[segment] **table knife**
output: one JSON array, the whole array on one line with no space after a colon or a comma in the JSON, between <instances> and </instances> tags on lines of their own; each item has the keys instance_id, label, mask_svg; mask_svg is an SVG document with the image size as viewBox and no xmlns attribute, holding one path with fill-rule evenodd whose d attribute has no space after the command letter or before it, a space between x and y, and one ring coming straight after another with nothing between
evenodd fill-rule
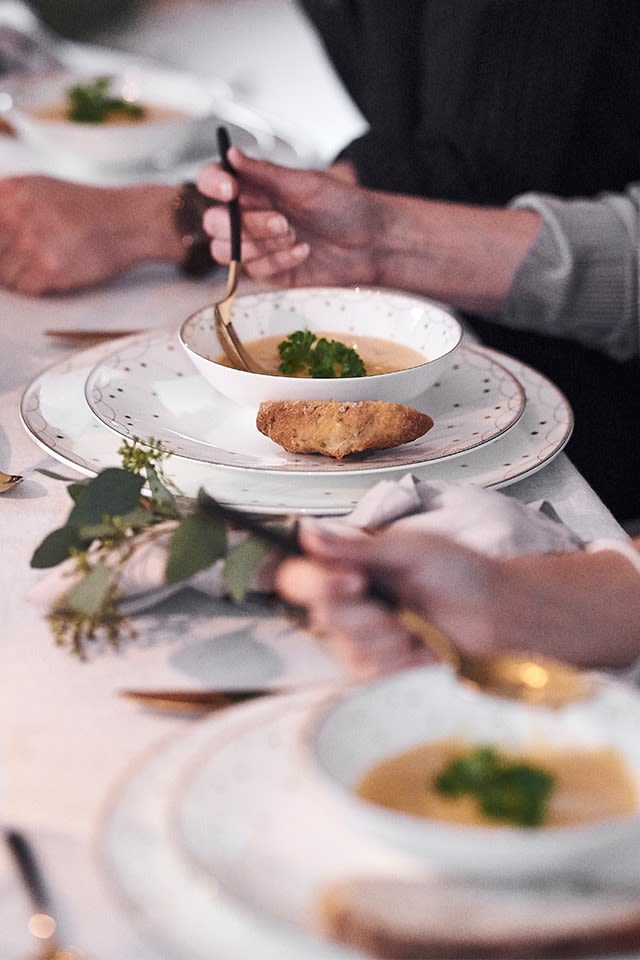
<instances>
[{"instance_id":1,"label":"table knife","mask_svg":"<svg viewBox=\"0 0 640 960\"><path fill-rule=\"evenodd\" d=\"M125 689L120 691L120 696L137 702L142 705L153 709L176 713L203 714L219 711L250 700L287 692L286 688L246 688L233 690L210 689L206 690L188 689Z\"/></svg>"}]
</instances>

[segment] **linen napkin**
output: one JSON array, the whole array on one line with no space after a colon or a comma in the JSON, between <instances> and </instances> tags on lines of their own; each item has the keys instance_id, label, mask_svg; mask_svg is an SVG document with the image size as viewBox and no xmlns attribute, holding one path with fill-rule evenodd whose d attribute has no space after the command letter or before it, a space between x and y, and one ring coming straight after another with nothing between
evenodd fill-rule
<instances>
[{"instance_id":1,"label":"linen napkin","mask_svg":"<svg viewBox=\"0 0 640 960\"><path fill-rule=\"evenodd\" d=\"M497 491L466 485L441 482L432 484L418 480L408 474L398 481L382 480L368 491L349 515L337 518L306 518L302 524L329 525L349 536L357 536L393 523L398 529L417 529L449 535L459 542L485 554L502 557L576 549L583 542L556 516L549 502L523 503ZM223 561L178 584L167 585L164 580L168 541L176 524L169 522L156 529L154 539L142 534L120 575L119 588L122 613L133 614L149 608L186 586L214 597L223 596ZM49 607L73 586L77 578L75 561L69 560L52 569L42 578L30 595L34 603ZM268 593L272 586L273 554L267 554L251 583L251 590ZM242 541L247 534L231 530L229 538L232 545Z\"/></svg>"}]
</instances>

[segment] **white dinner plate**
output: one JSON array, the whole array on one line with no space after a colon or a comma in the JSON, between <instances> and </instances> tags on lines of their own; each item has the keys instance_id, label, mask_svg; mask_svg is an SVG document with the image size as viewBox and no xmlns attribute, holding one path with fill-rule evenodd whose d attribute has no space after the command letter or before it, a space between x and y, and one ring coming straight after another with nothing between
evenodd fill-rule
<instances>
[{"instance_id":1,"label":"white dinner plate","mask_svg":"<svg viewBox=\"0 0 640 960\"><path fill-rule=\"evenodd\" d=\"M430 415L435 424L423 437L403 445L339 461L329 457L290 454L256 430L256 408L239 406L223 396L200 375L181 345L174 331L142 335L126 342L95 367L86 380L85 395L90 408L108 426L124 437L153 438L172 454L216 465L269 472L308 474L371 472L435 462L486 445L513 427L526 407L523 388L513 375L486 352L462 346L442 370L441 378L410 405Z\"/></svg>"},{"instance_id":2,"label":"white dinner plate","mask_svg":"<svg viewBox=\"0 0 640 960\"><path fill-rule=\"evenodd\" d=\"M527 400L523 415L509 431L489 445L439 462L411 468L410 472L420 480L470 483L487 487L502 487L531 474L550 462L564 447L571 433L573 422L571 410L562 393L548 380L532 368L501 354L481 348L473 348L487 354L511 371L524 388ZM98 345L52 365L34 379L24 391L21 403L21 417L26 429L38 445L60 462L88 476L121 463L118 450L124 439L104 425L90 410L84 396L85 382L92 369L114 351L112 343ZM344 476L336 475L267 474L261 471L241 471L177 457L169 457L165 464L167 476L186 496L195 496L200 486L222 501L242 509L271 513L345 514L351 510L366 492L384 474L375 471ZM409 471L404 465L384 472L386 479L399 479Z\"/></svg>"},{"instance_id":3,"label":"white dinner plate","mask_svg":"<svg viewBox=\"0 0 640 960\"><path fill-rule=\"evenodd\" d=\"M328 886L355 875L426 885L425 890L440 925L455 939L462 925L459 910L493 915L486 920L503 937L510 924L525 921L529 937L552 931L578 937L637 907L640 890L636 849L617 866L618 891L609 887L610 880L592 884L541 885L528 889L458 886L425 871L424 864L358 831L332 796L300 761L301 738L311 716L327 695L327 691L299 693L250 704L199 723L184 736L151 753L124 779L107 810L99 848L115 889L133 918L170 955L186 960L243 960L250 955L272 960L344 960L361 955L323 939L317 932L316 912L319 897Z\"/></svg>"}]
</instances>

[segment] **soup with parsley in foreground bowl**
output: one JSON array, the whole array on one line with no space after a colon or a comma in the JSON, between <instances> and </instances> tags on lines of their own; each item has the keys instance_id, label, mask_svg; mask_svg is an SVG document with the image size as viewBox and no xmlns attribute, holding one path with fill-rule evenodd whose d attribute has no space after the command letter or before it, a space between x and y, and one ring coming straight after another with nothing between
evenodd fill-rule
<instances>
[{"instance_id":1,"label":"soup with parsley in foreground bowl","mask_svg":"<svg viewBox=\"0 0 640 960\"><path fill-rule=\"evenodd\" d=\"M555 710L484 694L461 682L449 667L436 665L409 670L348 691L320 709L305 733L305 752L311 771L353 822L354 827L445 873L477 879L521 880L607 871L640 843L640 693L627 685L595 676L592 697Z\"/></svg>"}]
</instances>

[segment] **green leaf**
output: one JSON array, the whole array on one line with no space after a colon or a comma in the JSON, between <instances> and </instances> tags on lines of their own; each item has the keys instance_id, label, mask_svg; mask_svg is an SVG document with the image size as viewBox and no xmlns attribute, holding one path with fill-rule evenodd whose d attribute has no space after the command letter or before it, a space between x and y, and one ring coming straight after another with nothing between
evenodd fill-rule
<instances>
[{"instance_id":1,"label":"green leaf","mask_svg":"<svg viewBox=\"0 0 640 960\"><path fill-rule=\"evenodd\" d=\"M167 583L179 582L189 578L201 570L207 569L219 559L225 557L227 541L224 522L202 512L196 512L180 521L170 541L165 577Z\"/></svg>"},{"instance_id":2,"label":"green leaf","mask_svg":"<svg viewBox=\"0 0 640 960\"><path fill-rule=\"evenodd\" d=\"M112 587L116 575L114 570L102 565L97 565L67 593L65 599L68 606L78 613L84 616L93 617L99 613Z\"/></svg>"},{"instance_id":3,"label":"green leaf","mask_svg":"<svg viewBox=\"0 0 640 960\"><path fill-rule=\"evenodd\" d=\"M474 795L482 811L486 816L524 827L538 827L545 819L549 799L554 783L554 777L544 769L519 761L511 763L492 746L482 746L473 749L466 754L453 759L435 779L435 789L443 795L452 797L467 794Z\"/></svg>"},{"instance_id":4,"label":"green leaf","mask_svg":"<svg viewBox=\"0 0 640 960\"><path fill-rule=\"evenodd\" d=\"M256 537L252 537L247 540L229 549L225 562L223 576L226 590L235 602L240 603L245 599L250 584L269 549L268 544Z\"/></svg>"},{"instance_id":5,"label":"green leaf","mask_svg":"<svg viewBox=\"0 0 640 960\"><path fill-rule=\"evenodd\" d=\"M77 528L84 525L101 523L105 517L126 515L137 506L143 484L143 478L119 468L107 468L95 477L86 487L84 493L76 503L69 516L67 523Z\"/></svg>"},{"instance_id":6,"label":"green leaf","mask_svg":"<svg viewBox=\"0 0 640 960\"><path fill-rule=\"evenodd\" d=\"M87 481L83 481L70 483L67 487L67 491L72 500L76 503L83 497L90 482L88 479Z\"/></svg>"},{"instance_id":7,"label":"green leaf","mask_svg":"<svg viewBox=\"0 0 640 960\"><path fill-rule=\"evenodd\" d=\"M67 90L69 104L67 113L68 119L80 123L102 123L108 120L113 113L120 113L135 119L141 119L145 114L145 110L140 104L133 104L120 97L113 96L110 92L111 78L107 76L101 76L86 84L76 84Z\"/></svg>"},{"instance_id":8,"label":"green leaf","mask_svg":"<svg viewBox=\"0 0 640 960\"><path fill-rule=\"evenodd\" d=\"M138 507L126 514L117 516L117 526L120 531L131 529L136 531L159 522L159 518L143 507ZM94 540L99 540L112 538L116 532L116 528L113 517L107 517L102 522L81 525L77 529L78 535L83 541L90 543Z\"/></svg>"},{"instance_id":9,"label":"green leaf","mask_svg":"<svg viewBox=\"0 0 640 960\"><path fill-rule=\"evenodd\" d=\"M318 339L310 330L293 332L277 346L281 360L278 370L288 375L304 371L312 378L359 377L367 375L365 365L356 351L340 341L323 338Z\"/></svg>"},{"instance_id":10,"label":"green leaf","mask_svg":"<svg viewBox=\"0 0 640 960\"><path fill-rule=\"evenodd\" d=\"M280 372L291 375L305 370L308 365L311 348L317 337L310 330L294 331L283 341L279 344L278 349L281 360L279 367Z\"/></svg>"},{"instance_id":11,"label":"green leaf","mask_svg":"<svg viewBox=\"0 0 640 960\"><path fill-rule=\"evenodd\" d=\"M481 808L486 815L496 819L500 819L526 827L539 826L543 821L546 813L548 801L553 785L553 778L547 771L521 763L504 768L494 782L486 786L480 797Z\"/></svg>"},{"instance_id":12,"label":"green leaf","mask_svg":"<svg viewBox=\"0 0 640 960\"><path fill-rule=\"evenodd\" d=\"M148 463L145 469L154 510L168 517L177 517L179 513L174 496L162 482L154 466Z\"/></svg>"},{"instance_id":13,"label":"green leaf","mask_svg":"<svg viewBox=\"0 0 640 960\"><path fill-rule=\"evenodd\" d=\"M499 768L499 759L498 752L492 746L483 746L475 749L465 755L453 759L438 776L436 780L436 788L441 794L455 796L468 792L481 790L494 779Z\"/></svg>"},{"instance_id":14,"label":"green leaf","mask_svg":"<svg viewBox=\"0 0 640 960\"><path fill-rule=\"evenodd\" d=\"M85 545L74 528L67 525L48 534L33 553L30 564L32 568L45 569L58 565L70 556L72 548L81 548Z\"/></svg>"}]
</instances>

